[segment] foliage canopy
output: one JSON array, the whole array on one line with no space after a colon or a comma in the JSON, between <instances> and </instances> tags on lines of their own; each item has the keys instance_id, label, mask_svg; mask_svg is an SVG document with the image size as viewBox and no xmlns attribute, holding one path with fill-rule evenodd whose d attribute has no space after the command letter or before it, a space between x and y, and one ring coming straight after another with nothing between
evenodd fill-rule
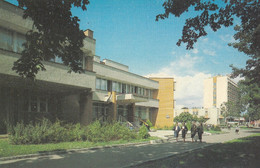
<instances>
[{"instance_id":1,"label":"foliage canopy","mask_svg":"<svg viewBox=\"0 0 260 168\"><path fill-rule=\"evenodd\" d=\"M20 7L24 9L24 14L23 16L25 19L29 17L33 20L33 29L27 32L26 37L26 41L24 44L24 49L21 58L14 62L13 70L15 70L21 77L35 78L35 76L40 70L42 71L46 70L42 62L43 61L54 59L57 57L61 58L64 64L70 68L69 72L73 71L76 72L82 72L82 60L83 52L80 47L83 47L84 32L79 29L79 18L75 16L72 16L71 10L72 6L81 7L83 11L87 9L86 5L90 4L88 0L17 0Z\"/></svg>"}]
</instances>

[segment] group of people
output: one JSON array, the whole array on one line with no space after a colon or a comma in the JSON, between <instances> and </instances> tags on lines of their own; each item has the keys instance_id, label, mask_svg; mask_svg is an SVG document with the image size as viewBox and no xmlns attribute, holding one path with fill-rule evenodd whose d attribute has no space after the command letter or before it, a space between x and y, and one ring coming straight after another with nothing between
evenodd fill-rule
<instances>
[{"instance_id":1,"label":"group of people","mask_svg":"<svg viewBox=\"0 0 260 168\"><path fill-rule=\"evenodd\" d=\"M194 121L192 122L191 131L190 129L191 133L192 142L194 142L194 138L196 142L197 141L196 137L196 133L198 135L198 139L199 139L201 143L202 141L202 135L204 132L202 123L201 122L198 126ZM181 128L178 123L178 121L175 126L173 128L174 134L174 138L175 136L177 143L178 141L179 132L181 131L183 142L185 142L186 135L188 131L188 129L186 125L184 124L186 123L182 123L182 124Z\"/></svg>"}]
</instances>

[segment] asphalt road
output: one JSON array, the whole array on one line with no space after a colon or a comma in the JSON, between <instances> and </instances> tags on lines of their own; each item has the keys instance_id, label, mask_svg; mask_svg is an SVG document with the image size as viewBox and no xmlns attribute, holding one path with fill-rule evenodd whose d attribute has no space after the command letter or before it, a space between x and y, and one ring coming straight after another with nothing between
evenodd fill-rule
<instances>
[{"instance_id":1,"label":"asphalt road","mask_svg":"<svg viewBox=\"0 0 260 168\"><path fill-rule=\"evenodd\" d=\"M0 161L0 168L53 168L94 168L119 168L133 166L147 161L154 160L170 156L181 153L200 148L211 145L215 143L219 143L241 137L245 137L256 132L252 131L241 130L239 135L235 134L232 130L229 134L212 135L203 137L203 143L191 143L189 138L187 142L172 142L157 144L146 144L130 146L125 147L125 146L120 147L106 148L68 153L64 154L50 155L31 158L12 160Z\"/></svg>"}]
</instances>

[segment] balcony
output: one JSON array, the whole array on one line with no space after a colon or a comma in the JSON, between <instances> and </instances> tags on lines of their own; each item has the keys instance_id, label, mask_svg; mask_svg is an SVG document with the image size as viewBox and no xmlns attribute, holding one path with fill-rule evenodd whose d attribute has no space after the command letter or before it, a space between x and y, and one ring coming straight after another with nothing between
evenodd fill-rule
<instances>
[{"instance_id":1,"label":"balcony","mask_svg":"<svg viewBox=\"0 0 260 168\"><path fill-rule=\"evenodd\" d=\"M47 71L43 71L39 72L36 76L36 81L42 83L52 83L57 85L61 85L65 86L66 85L70 87L82 88L95 90L95 73L91 72L86 72L81 74L75 73L68 73L68 67L64 65L50 62L44 62L45 67ZM18 82L22 80L15 71L12 70L13 64L19 57L21 55L5 51L1 51L0 49L0 78L4 80L6 80L5 83L9 81L10 82L14 83L13 79L14 80Z\"/></svg>"}]
</instances>

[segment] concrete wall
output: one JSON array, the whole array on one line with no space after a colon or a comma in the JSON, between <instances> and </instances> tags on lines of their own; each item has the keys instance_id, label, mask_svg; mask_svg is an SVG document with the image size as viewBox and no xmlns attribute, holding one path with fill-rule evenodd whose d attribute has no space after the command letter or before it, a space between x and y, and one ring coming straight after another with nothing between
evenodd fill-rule
<instances>
[{"instance_id":1,"label":"concrete wall","mask_svg":"<svg viewBox=\"0 0 260 168\"><path fill-rule=\"evenodd\" d=\"M68 69L66 66L59 64L48 62L44 62L45 67L47 71L42 71L37 74L36 79L42 81L57 83L66 85L70 85L85 88L90 88L95 91L95 82L96 76L95 78L95 73L91 72L87 72L82 74L74 73L68 73ZM14 76L18 77L18 74L14 71L12 70L13 64L19 57L19 55L14 53L6 52L0 50L0 74L2 74Z\"/></svg>"},{"instance_id":2,"label":"concrete wall","mask_svg":"<svg viewBox=\"0 0 260 168\"><path fill-rule=\"evenodd\" d=\"M125 65L112 61L113 60L104 59L102 62L106 65L119 69L125 71L129 71L129 67Z\"/></svg>"},{"instance_id":3,"label":"concrete wall","mask_svg":"<svg viewBox=\"0 0 260 168\"><path fill-rule=\"evenodd\" d=\"M159 108L155 124L158 127L171 126L173 125L174 111L174 79L172 78L151 78L151 79L159 82L159 88L157 96L156 100L157 99L159 99Z\"/></svg>"},{"instance_id":4,"label":"concrete wall","mask_svg":"<svg viewBox=\"0 0 260 168\"><path fill-rule=\"evenodd\" d=\"M211 108L213 105L213 78L208 78L210 79L205 79L204 82L204 94L203 98L204 104L204 108Z\"/></svg>"},{"instance_id":5,"label":"concrete wall","mask_svg":"<svg viewBox=\"0 0 260 168\"><path fill-rule=\"evenodd\" d=\"M215 107L220 108L221 104L225 102L227 102L228 92L227 88L228 82L227 77L226 76L222 77L217 77L217 106Z\"/></svg>"}]
</instances>

